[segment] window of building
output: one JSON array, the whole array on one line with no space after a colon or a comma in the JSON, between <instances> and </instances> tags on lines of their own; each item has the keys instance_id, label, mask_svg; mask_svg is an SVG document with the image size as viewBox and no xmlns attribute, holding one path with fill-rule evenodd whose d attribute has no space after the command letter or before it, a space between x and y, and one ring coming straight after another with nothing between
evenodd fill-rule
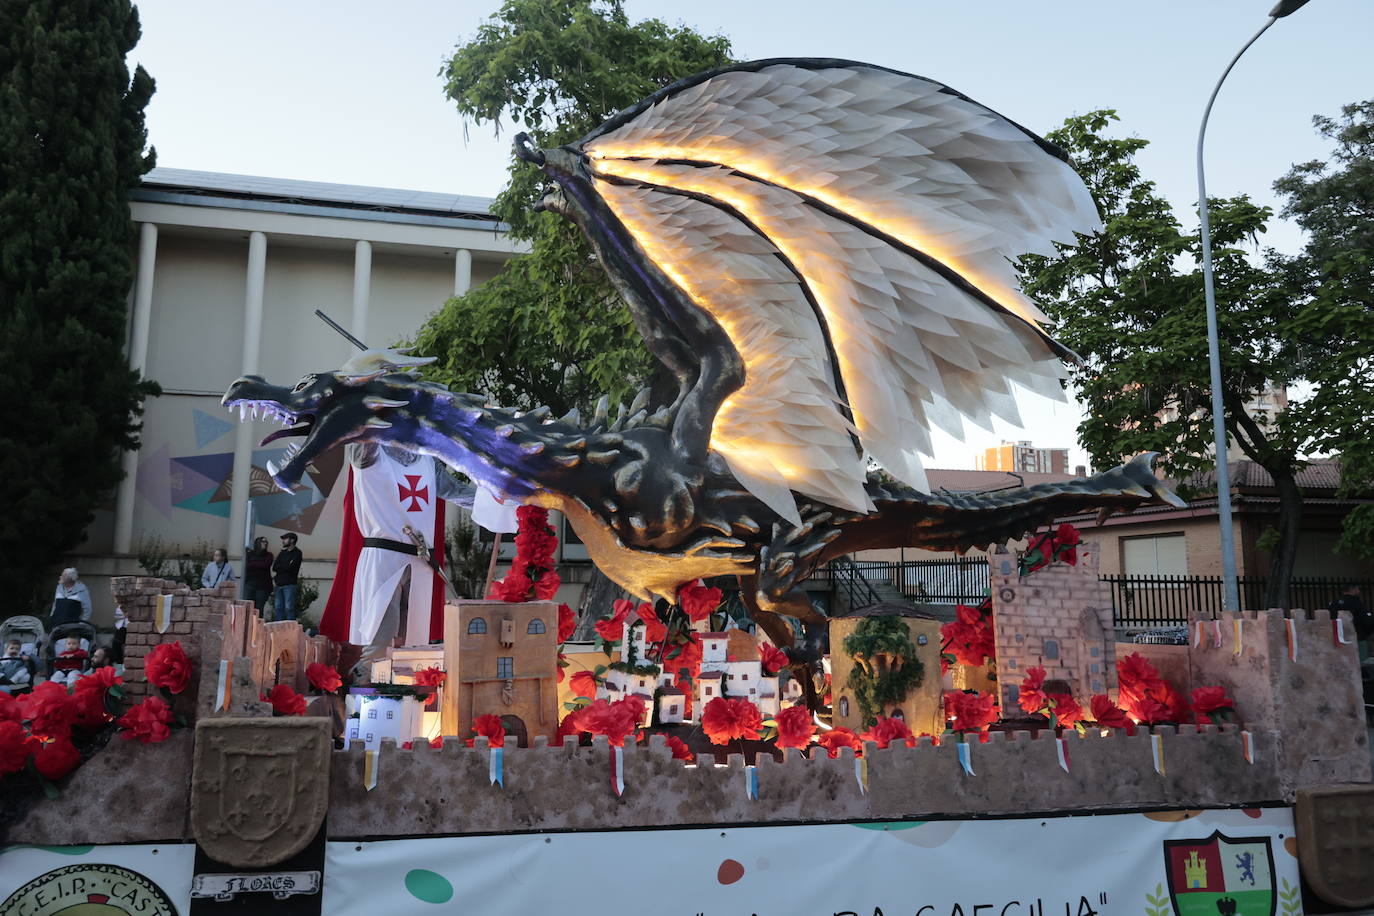
<instances>
[{"instance_id":1,"label":"window of building","mask_svg":"<svg viewBox=\"0 0 1374 916\"><path fill-rule=\"evenodd\" d=\"M727 676L728 680L733 680L735 679L735 675L733 674L728 674Z\"/></svg>"},{"instance_id":2,"label":"window of building","mask_svg":"<svg viewBox=\"0 0 1374 916\"><path fill-rule=\"evenodd\" d=\"M475 617L470 621L466 632L470 635L486 634L487 630L487 625L485 619L481 617Z\"/></svg>"},{"instance_id":3,"label":"window of building","mask_svg":"<svg viewBox=\"0 0 1374 916\"><path fill-rule=\"evenodd\" d=\"M496 676L499 678L513 678L513 657L498 657L497 662L497 672Z\"/></svg>"},{"instance_id":4,"label":"window of building","mask_svg":"<svg viewBox=\"0 0 1374 916\"><path fill-rule=\"evenodd\" d=\"M1185 534L1180 533L1148 537L1122 538L1121 543L1122 571L1127 576L1184 576L1188 573Z\"/></svg>"},{"instance_id":5,"label":"window of building","mask_svg":"<svg viewBox=\"0 0 1374 916\"><path fill-rule=\"evenodd\" d=\"M847 697L841 697L839 703L839 711L841 716L849 716L850 705Z\"/></svg>"},{"instance_id":6,"label":"window of building","mask_svg":"<svg viewBox=\"0 0 1374 916\"><path fill-rule=\"evenodd\" d=\"M527 633L531 635L540 635L546 633L546 628L544 623L541 619L535 618L530 621L527 627Z\"/></svg>"},{"instance_id":7,"label":"window of building","mask_svg":"<svg viewBox=\"0 0 1374 916\"><path fill-rule=\"evenodd\" d=\"M366 733L365 737L365 741L371 743L374 739L373 733Z\"/></svg>"},{"instance_id":8,"label":"window of building","mask_svg":"<svg viewBox=\"0 0 1374 916\"><path fill-rule=\"evenodd\" d=\"M394 710L388 709L386 717L388 720L394 719Z\"/></svg>"},{"instance_id":9,"label":"window of building","mask_svg":"<svg viewBox=\"0 0 1374 916\"><path fill-rule=\"evenodd\" d=\"M368 718L375 719L377 711L376 708L369 708L368 713Z\"/></svg>"},{"instance_id":10,"label":"window of building","mask_svg":"<svg viewBox=\"0 0 1374 916\"><path fill-rule=\"evenodd\" d=\"M741 674L740 679L743 681L748 681L749 677L750 676L746 673L747 674Z\"/></svg>"},{"instance_id":11,"label":"window of building","mask_svg":"<svg viewBox=\"0 0 1374 916\"><path fill-rule=\"evenodd\" d=\"M704 688L704 695L709 697L713 695L712 689L709 685Z\"/></svg>"},{"instance_id":12,"label":"window of building","mask_svg":"<svg viewBox=\"0 0 1374 916\"><path fill-rule=\"evenodd\" d=\"M669 715L677 715L679 712L679 706L676 704L671 704L668 709Z\"/></svg>"}]
</instances>

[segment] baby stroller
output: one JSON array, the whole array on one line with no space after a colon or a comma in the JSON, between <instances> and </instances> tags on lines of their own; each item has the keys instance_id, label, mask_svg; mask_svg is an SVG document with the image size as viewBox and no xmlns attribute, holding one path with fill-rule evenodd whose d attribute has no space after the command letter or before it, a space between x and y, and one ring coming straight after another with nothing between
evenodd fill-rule
<instances>
[{"instance_id":1,"label":"baby stroller","mask_svg":"<svg viewBox=\"0 0 1374 916\"><path fill-rule=\"evenodd\" d=\"M18 615L5 620L0 626L0 655L3 655L5 647L11 639L18 639L21 644L21 654L26 660L25 667L29 670L30 676L27 682L23 682L22 677L6 677L5 680L21 682L0 684L0 690L10 693L24 692L32 687L38 657L46 634L42 621L37 617L29 615ZM12 663L0 662L0 668L12 667Z\"/></svg>"},{"instance_id":2,"label":"baby stroller","mask_svg":"<svg viewBox=\"0 0 1374 916\"><path fill-rule=\"evenodd\" d=\"M50 674L53 670L54 661L62 649L65 638L76 637L81 640L81 648L89 653L93 646L97 631L92 624L82 621L76 621L55 626L49 634L43 645L40 656L40 664L44 672Z\"/></svg>"}]
</instances>

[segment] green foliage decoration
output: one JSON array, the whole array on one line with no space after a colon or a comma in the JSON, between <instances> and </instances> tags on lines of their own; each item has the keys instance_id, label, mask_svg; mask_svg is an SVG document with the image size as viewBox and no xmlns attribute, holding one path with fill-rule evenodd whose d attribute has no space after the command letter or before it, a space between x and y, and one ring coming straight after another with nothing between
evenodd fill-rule
<instances>
[{"instance_id":1,"label":"green foliage decoration","mask_svg":"<svg viewBox=\"0 0 1374 916\"><path fill-rule=\"evenodd\" d=\"M883 709L901 703L911 691L922 684L924 677L924 665L920 660L904 619L897 615L867 617L860 622L853 633L843 640L843 650L854 662L846 684L852 689L866 725L872 726Z\"/></svg>"},{"instance_id":2,"label":"green foliage decoration","mask_svg":"<svg viewBox=\"0 0 1374 916\"><path fill-rule=\"evenodd\" d=\"M38 581L80 542L98 504L110 495L122 477L120 451L137 447L141 403L160 389L131 371L123 351L135 239L126 196L153 163L153 151L145 152L144 110L155 85L141 66L131 77L124 58L141 37L137 12L128 0L89 3L33 0L0 4L0 363L15 394L0 419L0 502L7 516L0 528L0 594L31 595Z\"/></svg>"},{"instance_id":3,"label":"green foliage decoration","mask_svg":"<svg viewBox=\"0 0 1374 916\"><path fill-rule=\"evenodd\" d=\"M530 245L530 253L514 257L498 275L448 303L421 328L414 342L420 352L439 358L426 374L456 389L482 392L501 404L526 408L545 404L559 414L575 406L586 412L602 394L624 401L649 379L653 364L627 312L578 230L565 219L533 210L543 193L541 172L512 158L509 184L494 202L493 212L507 224L510 238ZM467 122L501 132L510 125L527 131L540 147L556 146L579 138L616 111L681 78L729 62L729 41L651 19L631 23L620 0L509 0L459 48L440 71L447 94Z\"/></svg>"}]
</instances>

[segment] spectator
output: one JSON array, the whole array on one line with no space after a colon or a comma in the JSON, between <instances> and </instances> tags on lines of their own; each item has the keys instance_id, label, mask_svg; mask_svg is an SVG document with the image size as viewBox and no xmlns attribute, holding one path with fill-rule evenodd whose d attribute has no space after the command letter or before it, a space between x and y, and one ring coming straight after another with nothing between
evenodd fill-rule
<instances>
[{"instance_id":1,"label":"spectator","mask_svg":"<svg viewBox=\"0 0 1374 916\"><path fill-rule=\"evenodd\" d=\"M81 639L76 636L69 636L64 639L63 643L64 649L53 662L54 673L50 679L58 684L74 685L77 679L86 669L88 654L81 646Z\"/></svg>"},{"instance_id":2,"label":"spectator","mask_svg":"<svg viewBox=\"0 0 1374 916\"><path fill-rule=\"evenodd\" d=\"M89 670L92 671L99 668L113 666L110 650L103 646L98 646L92 650L89 663Z\"/></svg>"},{"instance_id":3,"label":"spectator","mask_svg":"<svg viewBox=\"0 0 1374 916\"><path fill-rule=\"evenodd\" d=\"M205 568L202 575L202 588L217 588L222 584L235 582L237 577L232 567L228 562L226 549L216 548L212 554L212 560Z\"/></svg>"},{"instance_id":4,"label":"spectator","mask_svg":"<svg viewBox=\"0 0 1374 916\"><path fill-rule=\"evenodd\" d=\"M9 693L25 690L32 686L35 670L34 660L22 653L22 645L19 639L13 638L7 641L3 657L0 657L0 690Z\"/></svg>"},{"instance_id":5,"label":"spectator","mask_svg":"<svg viewBox=\"0 0 1374 916\"><path fill-rule=\"evenodd\" d=\"M296 547L298 538L296 534L289 532L281 536L282 548L272 566L276 588L273 596L274 608L274 620L296 620L299 587L298 582L303 553Z\"/></svg>"},{"instance_id":6,"label":"spectator","mask_svg":"<svg viewBox=\"0 0 1374 916\"><path fill-rule=\"evenodd\" d=\"M79 581L77 568L67 568L62 572L57 585L51 613L51 626L79 621L88 621L92 613L92 604L89 590L85 584Z\"/></svg>"},{"instance_id":7,"label":"spectator","mask_svg":"<svg viewBox=\"0 0 1374 916\"><path fill-rule=\"evenodd\" d=\"M127 616L120 605L116 605L114 612L114 632L111 647L111 656L117 664L124 664L124 651L127 634Z\"/></svg>"},{"instance_id":8,"label":"spectator","mask_svg":"<svg viewBox=\"0 0 1374 916\"><path fill-rule=\"evenodd\" d=\"M1340 596L1330 604L1328 609L1333 615L1340 611L1346 611L1352 615L1356 638L1359 644L1359 657L1362 662L1370 657L1370 641L1374 636L1374 615L1363 603L1358 585L1347 585Z\"/></svg>"},{"instance_id":9,"label":"spectator","mask_svg":"<svg viewBox=\"0 0 1374 916\"><path fill-rule=\"evenodd\" d=\"M267 604L273 590L272 575L274 556L269 549L269 541L267 537L259 537L254 540L253 548L248 551L245 560L244 589L244 598L253 601L259 611L265 613Z\"/></svg>"}]
</instances>

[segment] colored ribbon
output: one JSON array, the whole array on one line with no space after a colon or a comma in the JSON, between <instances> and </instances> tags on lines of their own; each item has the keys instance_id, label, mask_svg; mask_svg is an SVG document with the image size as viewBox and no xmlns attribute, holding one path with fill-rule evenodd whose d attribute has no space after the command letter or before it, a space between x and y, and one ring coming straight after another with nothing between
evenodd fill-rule
<instances>
[{"instance_id":1,"label":"colored ribbon","mask_svg":"<svg viewBox=\"0 0 1374 916\"><path fill-rule=\"evenodd\" d=\"M1161 734L1152 734L1151 739L1153 763L1155 771L1162 776L1166 775L1164 752L1164 748Z\"/></svg>"},{"instance_id":2,"label":"colored ribbon","mask_svg":"<svg viewBox=\"0 0 1374 916\"><path fill-rule=\"evenodd\" d=\"M369 791L376 787L378 780L379 756L379 751L374 749L369 749L364 751L364 784L365 790Z\"/></svg>"},{"instance_id":3,"label":"colored ribbon","mask_svg":"<svg viewBox=\"0 0 1374 916\"><path fill-rule=\"evenodd\" d=\"M1201 647L1204 637L1204 622L1201 620L1196 620L1194 628L1194 637L1192 645L1195 649Z\"/></svg>"},{"instance_id":4,"label":"colored ribbon","mask_svg":"<svg viewBox=\"0 0 1374 916\"><path fill-rule=\"evenodd\" d=\"M1296 621L1292 618L1285 618L1285 625L1289 662L1296 662L1297 653L1296 636Z\"/></svg>"},{"instance_id":5,"label":"colored ribbon","mask_svg":"<svg viewBox=\"0 0 1374 916\"><path fill-rule=\"evenodd\" d=\"M759 788L757 770L756 765L747 765L744 769L745 779L746 797L751 800L758 800L759 796Z\"/></svg>"},{"instance_id":6,"label":"colored ribbon","mask_svg":"<svg viewBox=\"0 0 1374 916\"><path fill-rule=\"evenodd\" d=\"M214 710L227 710L231 699L232 661L225 659L220 659Z\"/></svg>"},{"instance_id":7,"label":"colored ribbon","mask_svg":"<svg viewBox=\"0 0 1374 916\"><path fill-rule=\"evenodd\" d=\"M154 618L155 629L160 634L165 633L171 624L173 595L160 595L156 598Z\"/></svg>"},{"instance_id":8,"label":"colored ribbon","mask_svg":"<svg viewBox=\"0 0 1374 916\"><path fill-rule=\"evenodd\" d=\"M624 786L623 763L623 747L610 747L610 781L612 789L617 797L623 794Z\"/></svg>"},{"instance_id":9,"label":"colored ribbon","mask_svg":"<svg viewBox=\"0 0 1374 916\"><path fill-rule=\"evenodd\" d=\"M1056 739L1056 744L1058 760L1060 766L1066 773L1070 772L1070 765L1069 752L1065 738L1060 737Z\"/></svg>"},{"instance_id":10,"label":"colored ribbon","mask_svg":"<svg viewBox=\"0 0 1374 916\"><path fill-rule=\"evenodd\" d=\"M1336 644L1344 645L1352 642L1344 633L1343 619L1338 615L1332 620L1333 638Z\"/></svg>"},{"instance_id":11,"label":"colored ribbon","mask_svg":"<svg viewBox=\"0 0 1374 916\"><path fill-rule=\"evenodd\" d=\"M489 773L490 783L504 787L503 756L503 747L489 747Z\"/></svg>"},{"instance_id":12,"label":"colored ribbon","mask_svg":"<svg viewBox=\"0 0 1374 916\"><path fill-rule=\"evenodd\" d=\"M854 762L855 777L861 794L867 794L868 790L868 763L867 758L856 756Z\"/></svg>"},{"instance_id":13,"label":"colored ribbon","mask_svg":"<svg viewBox=\"0 0 1374 916\"><path fill-rule=\"evenodd\" d=\"M971 764L971 746L965 741L961 741L956 745L958 760L965 773L970 776L976 776Z\"/></svg>"},{"instance_id":14,"label":"colored ribbon","mask_svg":"<svg viewBox=\"0 0 1374 916\"><path fill-rule=\"evenodd\" d=\"M1222 645L1222 640L1220 624L1220 620L1213 620L1213 644L1214 648L1220 648Z\"/></svg>"},{"instance_id":15,"label":"colored ribbon","mask_svg":"<svg viewBox=\"0 0 1374 916\"><path fill-rule=\"evenodd\" d=\"M1242 654L1243 648L1243 634L1242 621L1239 617L1232 620L1233 625L1234 645L1233 654L1238 656Z\"/></svg>"},{"instance_id":16,"label":"colored ribbon","mask_svg":"<svg viewBox=\"0 0 1374 916\"><path fill-rule=\"evenodd\" d=\"M1243 730L1239 733L1241 739L1243 756L1247 763L1254 765L1256 756L1253 737L1251 732L1247 730Z\"/></svg>"}]
</instances>

